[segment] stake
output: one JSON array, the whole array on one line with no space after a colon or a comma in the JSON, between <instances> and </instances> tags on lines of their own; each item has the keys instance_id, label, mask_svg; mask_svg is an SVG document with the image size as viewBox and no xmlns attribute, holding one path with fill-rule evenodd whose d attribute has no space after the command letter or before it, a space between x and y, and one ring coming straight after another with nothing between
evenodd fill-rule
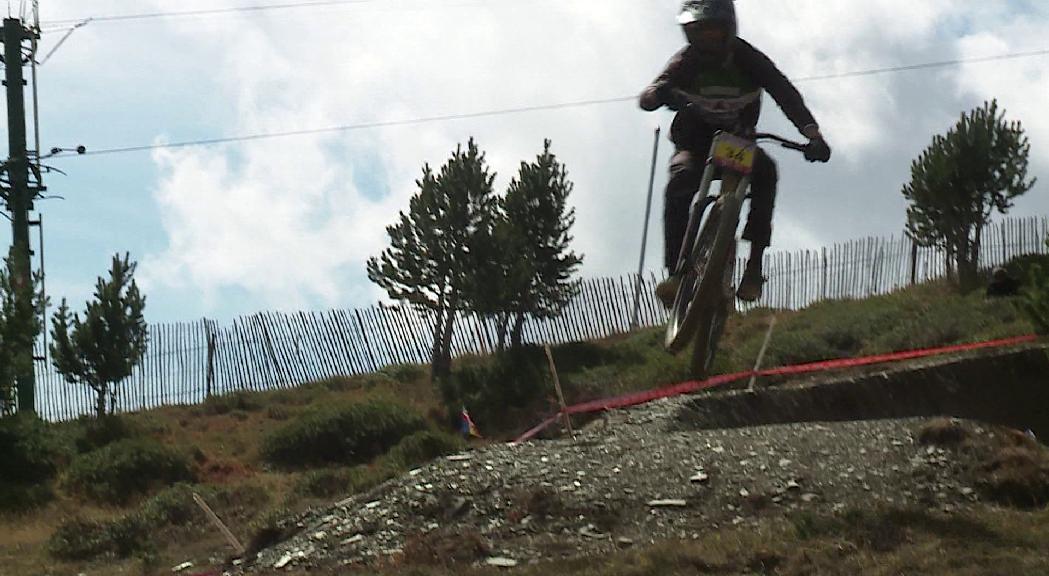
<instances>
[{"instance_id":1,"label":"stake","mask_svg":"<svg viewBox=\"0 0 1049 576\"><path fill-rule=\"evenodd\" d=\"M574 437L574 432L572 428L571 421L567 409L555 364L549 344L544 346L546 355L548 359L550 368L561 409L561 416L566 424L570 435Z\"/></svg>"},{"instance_id":2,"label":"stake","mask_svg":"<svg viewBox=\"0 0 1049 576\"><path fill-rule=\"evenodd\" d=\"M245 549L244 547L201 497L197 493L193 493L193 499L205 513L216 527L221 531L238 556L243 556Z\"/></svg>"},{"instance_id":3,"label":"stake","mask_svg":"<svg viewBox=\"0 0 1049 576\"><path fill-rule=\"evenodd\" d=\"M750 379L747 391L749 392L753 392L756 383L757 373L760 368L775 325L777 320L776 316L772 316L770 322L768 329L754 366L753 371L754 373Z\"/></svg>"}]
</instances>

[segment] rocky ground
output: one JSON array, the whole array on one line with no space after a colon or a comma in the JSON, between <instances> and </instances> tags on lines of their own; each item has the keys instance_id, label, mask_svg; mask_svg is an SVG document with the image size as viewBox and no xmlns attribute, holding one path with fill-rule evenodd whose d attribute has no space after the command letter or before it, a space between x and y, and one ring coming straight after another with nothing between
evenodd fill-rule
<instances>
[{"instance_id":1,"label":"rocky ground","mask_svg":"<svg viewBox=\"0 0 1049 576\"><path fill-rule=\"evenodd\" d=\"M917 440L929 427L929 419L882 420L833 423L802 423L701 431L683 429L679 416L689 399L677 397L606 415L569 439L538 441L517 445L495 445L440 459L370 491L290 521L293 537L265 550L241 569L263 571L378 564L401 560L427 562L429 556L451 557L470 563L509 566L531 564L550 559L599 554L669 538L692 538L717 527L753 524L772 516L802 511L829 513L858 505L919 506L949 513L980 504L982 494L976 468L964 452ZM949 424L950 435L991 436L991 427L965 421Z\"/></svg>"}]
</instances>

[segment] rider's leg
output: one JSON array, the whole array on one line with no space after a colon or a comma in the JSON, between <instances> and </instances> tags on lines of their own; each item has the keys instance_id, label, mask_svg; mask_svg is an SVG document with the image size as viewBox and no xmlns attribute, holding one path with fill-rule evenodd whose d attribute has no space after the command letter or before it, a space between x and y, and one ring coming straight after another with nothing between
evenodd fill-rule
<instances>
[{"instance_id":1,"label":"rider's leg","mask_svg":"<svg viewBox=\"0 0 1049 576\"><path fill-rule=\"evenodd\" d=\"M687 230L690 206L694 195L699 187L705 163L705 156L685 150L678 150L671 159L670 176L665 192L664 211L664 264L672 275L656 286L656 294L666 307L672 307L679 281L673 273L676 267L681 245Z\"/></svg>"},{"instance_id":2,"label":"rider's leg","mask_svg":"<svg viewBox=\"0 0 1049 576\"><path fill-rule=\"evenodd\" d=\"M763 255L771 240L772 222L778 178L776 163L760 148L756 155L751 184L751 201L747 224L741 237L750 242L751 250L749 259L736 295L743 301L755 301L761 297L764 280L762 267Z\"/></svg>"}]
</instances>

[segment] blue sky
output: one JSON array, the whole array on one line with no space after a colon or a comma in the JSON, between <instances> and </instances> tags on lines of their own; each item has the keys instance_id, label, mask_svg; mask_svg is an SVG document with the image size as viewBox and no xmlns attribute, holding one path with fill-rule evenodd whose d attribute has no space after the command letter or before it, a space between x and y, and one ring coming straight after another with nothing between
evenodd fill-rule
<instances>
[{"instance_id":1,"label":"blue sky","mask_svg":"<svg viewBox=\"0 0 1049 576\"><path fill-rule=\"evenodd\" d=\"M520 161L533 157L549 137L576 184L576 248L586 255L584 276L624 275L636 266L654 126L669 126L669 113L645 114L629 103L206 147L54 159L53 165L69 173L47 178L50 191L66 199L42 201L49 291L54 302L65 296L79 307L115 252L129 252L138 262L150 321L220 319L267 310L367 306L382 297L364 274L364 261L386 246L385 226L406 206L423 162L440 165L457 144L474 135L487 154L501 190ZM366 4L207 17L92 23L76 31L39 73L43 146L106 148L469 112L637 94L683 41L673 21L678 1L558 0L458 2L454 0L377 0ZM1049 176L1049 115L1043 107L1049 88L1049 56L934 70L799 84L837 154L829 166L808 165L790 154L775 152L782 171L773 248L813 247L858 236L900 233L906 206L899 192L914 156L962 112L994 96L1029 129L1034 175ZM1042 2L803 0L785 3L739 0L742 34L795 77L1048 48L1049 4ZM222 1L41 0L42 20L266 3ZM1017 203L1015 214L1049 214L1044 182ZM657 192L647 259L652 268L659 262L661 199ZM793 137L793 130L769 100L762 127ZM656 186L664 183L670 143L663 139ZM45 53L62 35L47 33L42 46Z\"/></svg>"}]
</instances>

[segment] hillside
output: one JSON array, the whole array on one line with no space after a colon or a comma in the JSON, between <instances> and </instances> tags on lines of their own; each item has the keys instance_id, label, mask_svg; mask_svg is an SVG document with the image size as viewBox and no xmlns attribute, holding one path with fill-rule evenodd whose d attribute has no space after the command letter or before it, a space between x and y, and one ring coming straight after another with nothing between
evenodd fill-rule
<instances>
[{"instance_id":1,"label":"hillside","mask_svg":"<svg viewBox=\"0 0 1049 576\"><path fill-rule=\"evenodd\" d=\"M486 439L468 447L469 460L441 460L442 455L464 451L461 441L441 432L450 429L441 391L433 389L422 366L394 366L379 374L317 382L295 390L214 398L199 406L173 407L125 416L105 435L85 421L50 426L46 434L54 445L50 494L38 494L39 506L0 516L0 559L7 574L158 574L191 560L190 574L218 567L230 550L189 498L194 489L206 498L242 541L257 549L292 536L288 517L305 519L296 539L263 552L256 567L268 570L315 535L333 550L374 522L367 514L344 516L337 526L318 528L332 502L401 514L397 536L369 539L359 550L394 559L402 569L406 556L424 566L443 563L465 545L464 564L505 553L521 563L631 548L607 561L635 563L642 574L640 566L665 556L721 568L713 571L752 570L754 535L769 539L766 549L781 567L792 562L791 538L807 533L820 550L842 520L877 523L900 518L915 525L913 538L895 547L950 545L995 559L1008 548L1021 551L1018 562L1047 555L1037 542L1022 535L1021 525L1046 526L1046 511L1016 512L998 506L981 485L998 454L1016 448L1037 494L1044 455L1036 445L1013 446L1015 435L992 426L963 421L964 449L918 443L927 419L833 424L798 423L727 430L670 429L686 399L667 401L600 418L575 440L548 440L511 448L499 443L539 420L554 407L541 352L534 350L513 361L463 357L456 365L456 385L484 403L469 407ZM766 362L768 366L1026 334L1032 329L1010 302L959 296L935 283L871 300L826 302L798 312L781 313ZM670 357L660 350L661 331L647 330L606 341L559 346L553 352L570 403L682 381L686 359ZM152 440L177 452L187 463L185 478L161 479L103 505L74 480L87 461L97 462L135 439ZM407 418L400 431L350 459L319 454L312 462L275 462L274 437L318 438L362 404L386 406ZM727 372L751 367L771 311L758 310L731 320L717 368ZM984 532L943 533L945 505L955 517L1000 535L1009 544L973 546L969 539ZM662 538L691 538L694 532L705 553L697 557L687 545L668 555ZM686 509L647 510L648 500L686 497ZM428 529L430 534L410 541L398 540L412 528ZM350 561L354 555L320 555L320 563ZM450 509L472 519L463 523L445 521ZM769 390L789 388L789 382L768 381ZM702 465L707 482L689 482ZM307 563L288 560L280 572ZM874 453L884 460L878 467L868 466ZM531 508L556 512L536 517Z\"/></svg>"}]
</instances>

